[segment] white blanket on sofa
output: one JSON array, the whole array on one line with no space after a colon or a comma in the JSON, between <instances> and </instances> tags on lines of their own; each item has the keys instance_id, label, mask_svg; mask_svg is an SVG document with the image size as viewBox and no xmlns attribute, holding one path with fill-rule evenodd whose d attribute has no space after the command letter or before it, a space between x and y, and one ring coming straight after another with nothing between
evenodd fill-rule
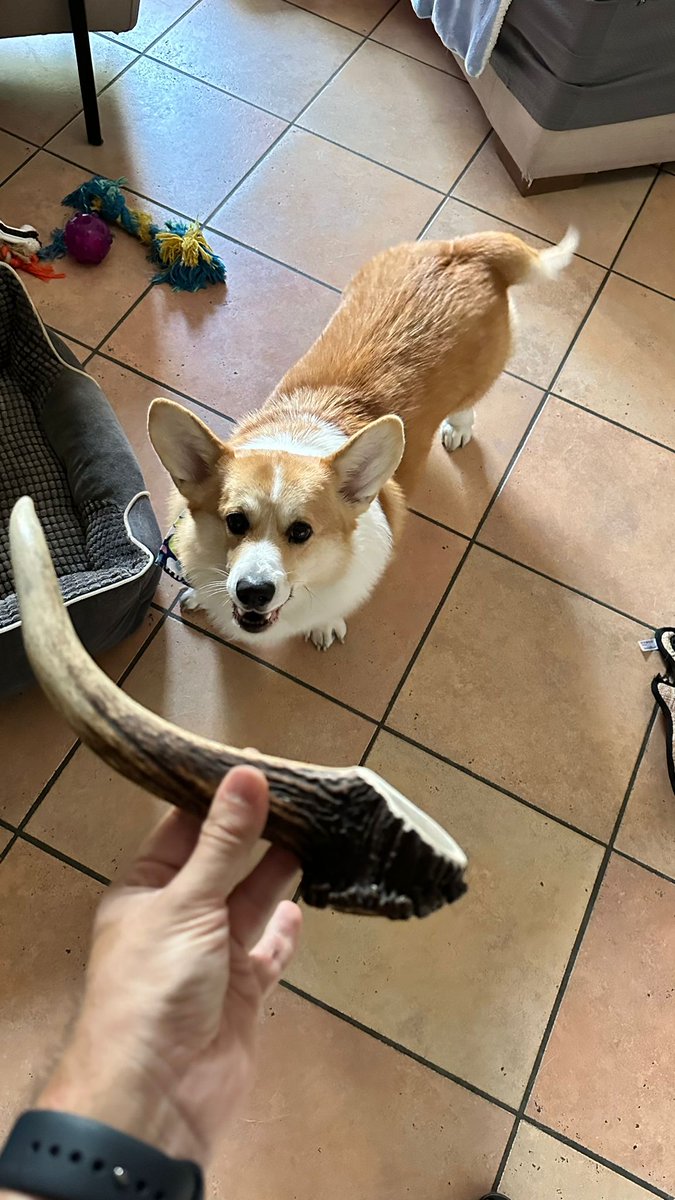
<instances>
[{"instance_id":1,"label":"white blanket on sofa","mask_svg":"<svg viewBox=\"0 0 675 1200\"><path fill-rule=\"evenodd\" d=\"M468 75L477 76L481 74L489 60L511 0L412 0L413 8L419 17L430 18L443 43L462 58Z\"/></svg>"}]
</instances>

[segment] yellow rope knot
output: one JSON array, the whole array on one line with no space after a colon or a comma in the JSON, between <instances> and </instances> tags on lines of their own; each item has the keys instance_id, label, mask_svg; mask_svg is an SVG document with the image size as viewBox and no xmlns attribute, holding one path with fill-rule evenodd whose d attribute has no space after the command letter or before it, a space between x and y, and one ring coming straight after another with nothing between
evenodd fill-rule
<instances>
[{"instance_id":1,"label":"yellow rope knot","mask_svg":"<svg viewBox=\"0 0 675 1200\"><path fill-rule=\"evenodd\" d=\"M180 261L186 266L191 267L196 266L202 256L208 256L212 253L198 223L195 222L189 226L184 234L167 231L160 231L156 236L156 240L160 259L163 264L170 265Z\"/></svg>"}]
</instances>

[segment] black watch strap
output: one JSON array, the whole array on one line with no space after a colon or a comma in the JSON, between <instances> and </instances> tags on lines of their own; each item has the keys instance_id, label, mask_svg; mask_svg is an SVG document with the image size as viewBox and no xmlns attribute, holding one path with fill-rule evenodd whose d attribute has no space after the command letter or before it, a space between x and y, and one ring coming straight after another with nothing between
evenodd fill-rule
<instances>
[{"instance_id":1,"label":"black watch strap","mask_svg":"<svg viewBox=\"0 0 675 1200\"><path fill-rule=\"evenodd\" d=\"M50 1200L124 1200L203 1200L203 1179L201 1169L191 1161L173 1159L146 1143L93 1120L59 1112L37 1110L24 1113L16 1123L0 1156L0 1188L11 1189Z\"/></svg>"}]
</instances>

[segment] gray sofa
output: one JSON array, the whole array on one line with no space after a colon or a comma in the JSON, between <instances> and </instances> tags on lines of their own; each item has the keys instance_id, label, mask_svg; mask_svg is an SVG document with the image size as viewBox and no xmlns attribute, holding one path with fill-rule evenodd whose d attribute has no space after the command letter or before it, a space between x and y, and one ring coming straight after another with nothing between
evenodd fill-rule
<instances>
[{"instance_id":1,"label":"gray sofa","mask_svg":"<svg viewBox=\"0 0 675 1200\"><path fill-rule=\"evenodd\" d=\"M576 185L585 174L675 160L675 0L509 0L502 0L503 23L487 66L480 74L466 77L497 135L500 156L523 194ZM447 27L458 0L433 0L434 21L440 30ZM482 8L476 3L466 9L477 12Z\"/></svg>"}]
</instances>

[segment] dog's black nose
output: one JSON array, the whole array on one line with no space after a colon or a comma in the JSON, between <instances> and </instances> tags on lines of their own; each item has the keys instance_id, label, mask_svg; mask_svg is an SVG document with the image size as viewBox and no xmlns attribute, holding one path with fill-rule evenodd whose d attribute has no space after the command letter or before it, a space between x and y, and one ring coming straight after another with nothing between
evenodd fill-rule
<instances>
[{"instance_id":1,"label":"dog's black nose","mask_svg":"<svg viewBox=\"0 0 675 1200\"><path fill-rule=\"evenodd\" d=\"M268 581L254 581L243 579L236 584L236 595L243 608L250 610L260 610L266 607L273 599L275 592L275 584Z\"/></svg>"}]
</instances>

